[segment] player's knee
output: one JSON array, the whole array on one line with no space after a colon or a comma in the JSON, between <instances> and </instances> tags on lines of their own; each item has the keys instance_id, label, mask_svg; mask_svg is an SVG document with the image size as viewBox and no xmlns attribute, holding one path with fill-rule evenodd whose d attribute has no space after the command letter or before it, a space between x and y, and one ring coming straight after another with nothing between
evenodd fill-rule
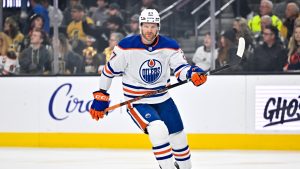
<instances>
[{"instance_id":1,"label":"player's knee","mask_svg":"<svg viewBox=\"0 0 300 169\"><path fill-rule=\"evenodd\" d=\"M180 149L186 147L188 145L187 140L187 138L185 133L182 129L182 131L176 133L170 134L170 140L171 146L175 149Z\"/></svg>"},{"instance_id":2,"label":"player's knee","mask_svg":"<svg viewBox=\"0 0 300 169\"><path fill-rule=\"evenodd\" d=\"M150 139L152 143L154 146L163 144L167 142L168 142L168 138L169 134L168 130L164 122L160 120L156 120L148 124L147 130L149 134Z\"/></svg>"}]
</instances>

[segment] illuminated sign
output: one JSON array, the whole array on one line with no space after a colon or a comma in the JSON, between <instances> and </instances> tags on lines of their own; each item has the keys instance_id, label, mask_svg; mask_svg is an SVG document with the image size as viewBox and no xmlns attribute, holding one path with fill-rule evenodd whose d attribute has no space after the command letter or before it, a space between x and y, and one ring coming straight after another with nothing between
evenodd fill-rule
<instances>
[{"instance_id":1,"label":"illuminated sign","mask_svg":"<svg viewBox=\"0 0 300 169\"><path fill-rule=\"evenodd\" d=\"M300 86L256 86L255 107L255 128L258 130L300 130Z\"/></svg>"}]
</instances>

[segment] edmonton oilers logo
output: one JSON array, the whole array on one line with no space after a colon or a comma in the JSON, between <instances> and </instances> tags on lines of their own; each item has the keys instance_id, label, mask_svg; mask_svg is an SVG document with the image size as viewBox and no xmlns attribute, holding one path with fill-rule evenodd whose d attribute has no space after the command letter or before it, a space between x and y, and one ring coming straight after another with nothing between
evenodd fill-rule
<instances>
[{"instance_id":1,"label":"edmonton oilers logo","mask_svg":"<svg viewBox=\"0 0 300 169\"><path fill-rule=\"evenodd\" d=\"M161 63L158 60L152 59L146 61L141 65L139 73L142 80L147 83L153 83L157 81L161 75L162 67Z\"/></svg>"}]
</instances>

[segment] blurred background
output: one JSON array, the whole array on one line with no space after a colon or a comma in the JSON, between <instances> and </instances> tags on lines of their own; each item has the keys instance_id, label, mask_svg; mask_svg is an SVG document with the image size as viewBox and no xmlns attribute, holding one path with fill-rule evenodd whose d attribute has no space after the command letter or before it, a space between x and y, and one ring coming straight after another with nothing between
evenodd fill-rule
<instances>
[{"instance_id":1,"label":"blurred background","mask_svg":"<svg viewBox=\"0 0 300 169\"><path fill-rule=\"evenodd\" d=\"M266 150L271 159L263 162L259 158L263 153L254 154L258 159L253 161L239 161L238 164L279 164L278 168L285 166L285 162L291 164L291 168L299 166L299 160L286 160L299 156L300 144L300 103L299 99L300 87L300 25L299 0L143 0L16 0L0 0L0 7L0 147L3 155L0 159L9 167L20 147L57 148L107 148L112 159L114 158L110 149L146 149L150 151L151 146L146 135L141 132L132 122L125 108L116 109L99 122L93 121L88 112L92 99L92 92L98 89L99 77L103 66L109 59L114 47L122 39L139 33L139 13L146 8L154 8L160 13L161 21L160 34L174 38L179 44L190 64L198 66L205 70L213 70L228 64L236 63L231 68L208 77L208 81L203 86L196 88L189 84L177 88L170 91L180 110L192 150ZM111 106L123 101L121 77L115 77L109 92L111 96ZM240 36L246 40L246 48L242 58L235 57ZM279 154L287 156L280 159L271 150L284 150L290 152ZM48 150L37 150L37 154L49 154ZM197 161L206 156L201 154L195 155ZM19 161L21 165L9 168L22 168L23 163ZM196 166L205 166L205 164L196 162ZM171 83L176 83L176 79L172 76ZM231 168L237 167L234 162ZM217 162L211 158L211 163ZM5 156L6 152L12 156ZM113 164L112 160L106 164ZM275 155L272 159L270 154Z\"/></svg>"}]
</instances>

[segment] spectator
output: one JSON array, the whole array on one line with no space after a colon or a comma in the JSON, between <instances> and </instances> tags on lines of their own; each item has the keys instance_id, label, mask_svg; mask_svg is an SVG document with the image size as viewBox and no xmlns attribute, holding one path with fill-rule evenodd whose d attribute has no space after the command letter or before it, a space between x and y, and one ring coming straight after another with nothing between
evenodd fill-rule
<instances>
[{"instance_id":1,"label":"spectator","mask_svg":"<svg viewBox=\"0 0 300 169\"><path fill-rule=\"evenodd\" d=\"M50 4L49 3L50 0L42 0L41 3L46 9L47 9L50 21L50 28L53 28L55 20L58 27L59 26L61 26L63 19L63 14L62 12L58 7L57 11L55 11L55 8ZM57 20L56 20L55 19L55 17L57 14ZM58 12L56 13L54 12Z\"/></svg>"},{"instance_id":2,"label":"spectator","mask_svg":"<svg viewBox=\"0 0 300 169\"><path fill-rule=\"evenodd\" d=\"M83 20L85 15L84 8L82 5L78 4L79 5L74 5L72 8L72 20L68 26L67 29L68 38L72 40L78 40L85 41L86 37L86 35L83 30L82 25L82 20ZM91 18L87 17L86 16L86 20L88 24L94 24L93 20Z\"/></svg>"},{"instance_id":3,"label":"spectator","mask_svg":"<svg viewBox=\"0 0 300 169\"><path fill-rule=\"evenodd\" d=\"M237 17L249 18L253 16L253 12L251 10L249 6L248 0L235 0L237 1L233 1L232 5L234 16Z\"/></svg>"},{"instance_id":4,"label":"spectator","mask_svg":"<svg viewBox=\"0 0 300 169\"><path fill-rule=\"evenodd\" d=\"M43 17L42 16L38 14L35 14L30 17L30 27L29 31L27 35L24 39L21 47L21 51L25 48L29 47L31 38L31 35L34 30L42 30L44 23ZM45 38L43 42L44 44L47 43L48 45L48 40L46 40L46 36L43 38Z\"/></svg>"},{"instance_id":5,"label":"spectator","mask_svg":"<svg viewBox=\"0 0 300 169\"><path fill-rule=\"evenodd\" d=\"M133 15L130 19L130 26L129 24L130 29L129 34L128 33L127 37L134 35L139 34L139 16L140 15L137 14Z\"/></svg>"},{"instance_id":6,"label":"spectator","mask_svg":"<svg viewBox=\"0 0 300 169\"><path fill-rule=\"evenodd\" d=\"M108 45L108 41L110 34L110 30L104 26L96 26L96 27L88 23L86 19L83 19L82 24L83 29L84 33L93 37L97 40L96 41L98 51L103 51Z\"/></svg>"},{"instance_id":7,"label":"spectator","mask_svg":"<svg viewBox=\"0 0 300 169\"><path fill-rule=\"evenodd\" d=\"M121 12L120 7L117 3L111 3L109 6L108 12L108 16L111 17L119 17L123 22L124 20L124 18Z\"/></svg>"},{"instance_id":8,"label":"spectator","mask_svg":"<svg viewBox=\"0 0 300 169\"><path fill-rule=\"evenodd\" d=\"M143 0L141 1L140 1L133 6L131 7L133 8L129 9L131 15L137 14L141 13L144 9L157 9L155 10L160 11L160 9L158 5L154 3L154 0Z\"/></svg>"},{"instance_id":9,"label":"spectator","mask_svg":"<svg viewBox=\"0 0 300 169\"><path fill-rule=\"evenodd\" d=\"M263 35L264 43L256 48L253 55L249 60L249 70L252 71L267 72L282 71L287 58L286 56L286 52L283 46L280 41L279 37L279 33L277 28L273 26L267 26L263 31Z\"/></svg>"},{"instance_id":10,"label":"spectator","mask_svg":"<svg viewBox=\"0 0 300 169\"><path fill-rule=\"evenodd\" d=\"M92 47L88 47L83 50L84 62L84 73L87 74L96 74L98 73L99 61L98 57L97 56L97 51Z\"/></svg>"},{"instance_id":11,"label":"spectator","mask_svg":"<svg viewBox=\"0 0 300 169\"><path fill-rule=\"evenodd\" d=\"M11 50L9 51L8 51L6 56L0 56L0 74L3 75L15 75L17 72L18 61L16 53L12 50Z\"/></svg>"},{"instance_id":12,"label":"spectator","mask_svg":"<svg viewBox=\"0 0 300 169\"><path fill-rule=\"evenodd\" d=\"M277 3L274 4L274 10L273 10L275 15L279 17L281 19L283 19L285 17L285 13L286 7L288 3L298 1L296 0L282 0L281 2L279 1L273 1Z\"/></svg>"},{"instance_id":13,"label":"spectator","mask_svg":"<svg viewBox=\"0 0 300 169\"><path fill-rule=\"evenodd\" d=\"M42 30L43 29L48 35L50 32L50 22L49 15L47 9L43 6L41 4L41 0L30 0L30 1L32 8L32 13L28 16L36 15L34 14L40 15L43 19L44 22Z\"/></svg>"},{"instance_id":14,"label":"spectator","mask_svg":"<svg viewBox=\"0 0 300 169\"><path fill-rule=\"evenodd\" d=\"M218 53L218 55L216 61L216 68L219 68L227 64L229 64L236 63L240 61L240 57L236 56L237 47L236 43L236 33L234 29L230 29L226 31L221 35L220 43L220 47ZM233 70L236 68L232 69Z\"/></svg>"},{"instance_id":15,"label":"spectator","mask_svg":"<svg viewBox=\"0 0 300 169\"><path fill-rule=\"evenodd\" d=\"M111 33L113 32L117 32L121 33L125 36L127 35L124 29L124 27L122 19L116 16L110 16L112 17L108 18L107 23L107 27L110 31Z\"/></svg>"},{"instance_id":16,"label":"spectator","mask_svg":"<svg viewBox=\"0 0 300 169\"><path fill-rule=\"evenodd\" d=\"M198 47L194 55L192 60L195 65L199 67L203 70L206 71L210 70L212 64L211 63L211 49L212 41L209 31L207 34L206 32L203 42L203 46ZM218 54L216 49L214 55L214 62L216 59Z\"/></svg>"},{"instance_id":17,"label":"spectator","mask_svg":"<svg viewBox=\"0 0 300 169\"><path fill-rule=\"evenodd\" d=\"M72 51L72 49L69 43L67 38L64 34L60 34L59 37L59 74L71 75L72 74L79 74L83 73L83 60L82 56Z\"/></svg>"},{"instance_id":18,"label":"spectator","mask_svg":"<svg viewBox=\"0 0 300 169\"><path fill-rule=\"evenodd\" d=\"M247 24L247 20L246 19L241 17L236 17L233 23L233 29L235 29L236 30L237 40L241 37L243 37L244 38L246 43L245 48L246 51L252 52L255 46L255 40L253 35Z\"/></svg>"},{"instance_id":19,"label":"spectator","mask_svg":"<svg viewBox=\"0 0 300 169\"><path fill-rule=\"evenodd\" d=\"M63 17L62 26L63 26L67 27L72 21L72 17L71 12L72 14L72 9L75 5L79 5L81 1L79 0L70 0L69 2L69 6L66 8L65 9L63 12Z\"/></svg>"},{"instance_id":20,"label":"spectator","mask_svg":"<svg viewBox=\"0 0 300 169\"><path fill-rule=\"evenodd\" d=\"M25 74L36 75L49 74L51 70L51 58L49 50L43 45L43 41L46 35L43 31L34 29L32 33L30 41L31 45L22 52L19 59L20 65L20 69L21 73Z\"/></svg>"},{"instance_id":21,"label":"spectator","mask_svg":"<svg viewBox=\"0 0 300 169\"><path fill-rule=\"evenodd\" d=\"M42 30L45 23L44 24L44 20L42 16L38 14L35 14L31 16L30 19L30 24L29 35L33 30L37 29L35 30L40 30L40 29Z\"/></svg>"},{"instance_id":22,"label":"spectator","mask_svg":"<svg viewBox=\"0 0 300 169\"><path fill-rule=\"evenodd\" d=\"M4 32L8 37L10 48L17 52L20 52L21 48L21 44L24 39L24 35L19 31L19 28L17 23L12 17L8 17L5 19L4 28Z\"/></svg>"},{"instance_id":23,"label":"spectator","mask_svg":"<svg viewBox=\"0 0 300 169\"><path fill-rule=\"evenodd\" d=\"M5 33L1 32L0 33L0 56L6 56L7 53L9 49L9 38Z\"/></svg>"},{"instance_id":24,"label":"spectator","mask_svg":"<svg viewBox=\"0 0 300 169\"><path fill-rule=\"evenodd\" d=\"M261 12L257 15L256 15L248 21L248 25L251 31L255 33L261 32L261 16L268 15L271 17L272 23L273 26L278 27L276 28L280 31L282 26L282 22L277 16L272 13L273 7L273 3L269 0L261 0L259 9L260 11Z\"/></svg>"},{"instance_id":25,"label":"spectator","mask_svg":"<svg viewBox=\"0 0 300 169\"><path fill-rule=\"evenodd\" d=\"M1 72L3 72L5 65L5 63L7 59L7 53L9 49L9 42L8 38L9 38L5 33L1 32L0 33L0 74L4 74Z\"/></svg>"},{"instance_id":26,"label":"spectator","mask_svg":"<svg viewBox=\"0 0 300 169\"><path fill-rule=\"evenodd\" d=\"M108 9L106 8L107 4L106 0L97 0L97 4L98 6L95 11L94 10L91 17L97 26L101 26L105 23L109 16L108 15Z\"/></svg>"},{"instance_id":27,"label":"spectator","mask_svg":"<svg viewBox=\"0 0 300 169\"><path fill-rule=\"evenodd\" d=\"M111 56L112 52L114 48L118 43L118 42L124 38L123 34L115 32L114 34L113 32L110 36L109 42L109 46L106 48L105 49L103 52L103 53L105 57L105 63L103 65L107 63L109 60Z\"/></svg>"},{"instance_id":28,"label":"spectator","mask_svg":"<svg viewBox=\"0 0 300 169\"><path fill-rule=\"evenodd\" d=\"M261 17L261 31L256 33L255 33L254 37L255 37L256 44L258 45L262 45L264 43L263 36L263 30L264 30L266 26L271 26L272 24L272 19L269 15L265 15Z\"/></svg>"},{"instance_id":29,"label":"spectator","mask_svg":"<svg viewBox=\"0 0 300 169\"><path fill-rule=\"evenodd\" d=\"M73 51L79 54L82 54L82 50L86 47L86 39L87 37L83 29L83 27L82 20L85 19L88 25L93 25L94 23L92 19L88 17L85 17L85 14L84 9L82 5L78 4L79 5L74 5L72 9L72 22L68 25L67 30L68 37L70 41Z\"/></svg>"},{"instance_id":30,"label":"spectator","mask_svg":"<svg viewBox=\"0 0 300 169\"><path fill-rule=\"evenodd\" d=\"M292 2L287 4L285 12L285 20L283 24L283 26L280 33L283 38L286 39L286 42L289 42L289 40L293 33L294 27L294 23L296 19L296 18L300 16L299 11L300 13L299 7L296 3Z\"/></svg>"},{"instance_id":31,"label":"spectator","mask_svg":"<svg viewBox=\"0 0 300 169\"><path fill-rule=\"evenodd\" d=\"M300 69L300 25L296 25L294 29L294 32L291 38L289 43L288 60L287 60L288 62L286 66L284 68L285 71L299 71Z\"/></svg>"}]
</instances>

